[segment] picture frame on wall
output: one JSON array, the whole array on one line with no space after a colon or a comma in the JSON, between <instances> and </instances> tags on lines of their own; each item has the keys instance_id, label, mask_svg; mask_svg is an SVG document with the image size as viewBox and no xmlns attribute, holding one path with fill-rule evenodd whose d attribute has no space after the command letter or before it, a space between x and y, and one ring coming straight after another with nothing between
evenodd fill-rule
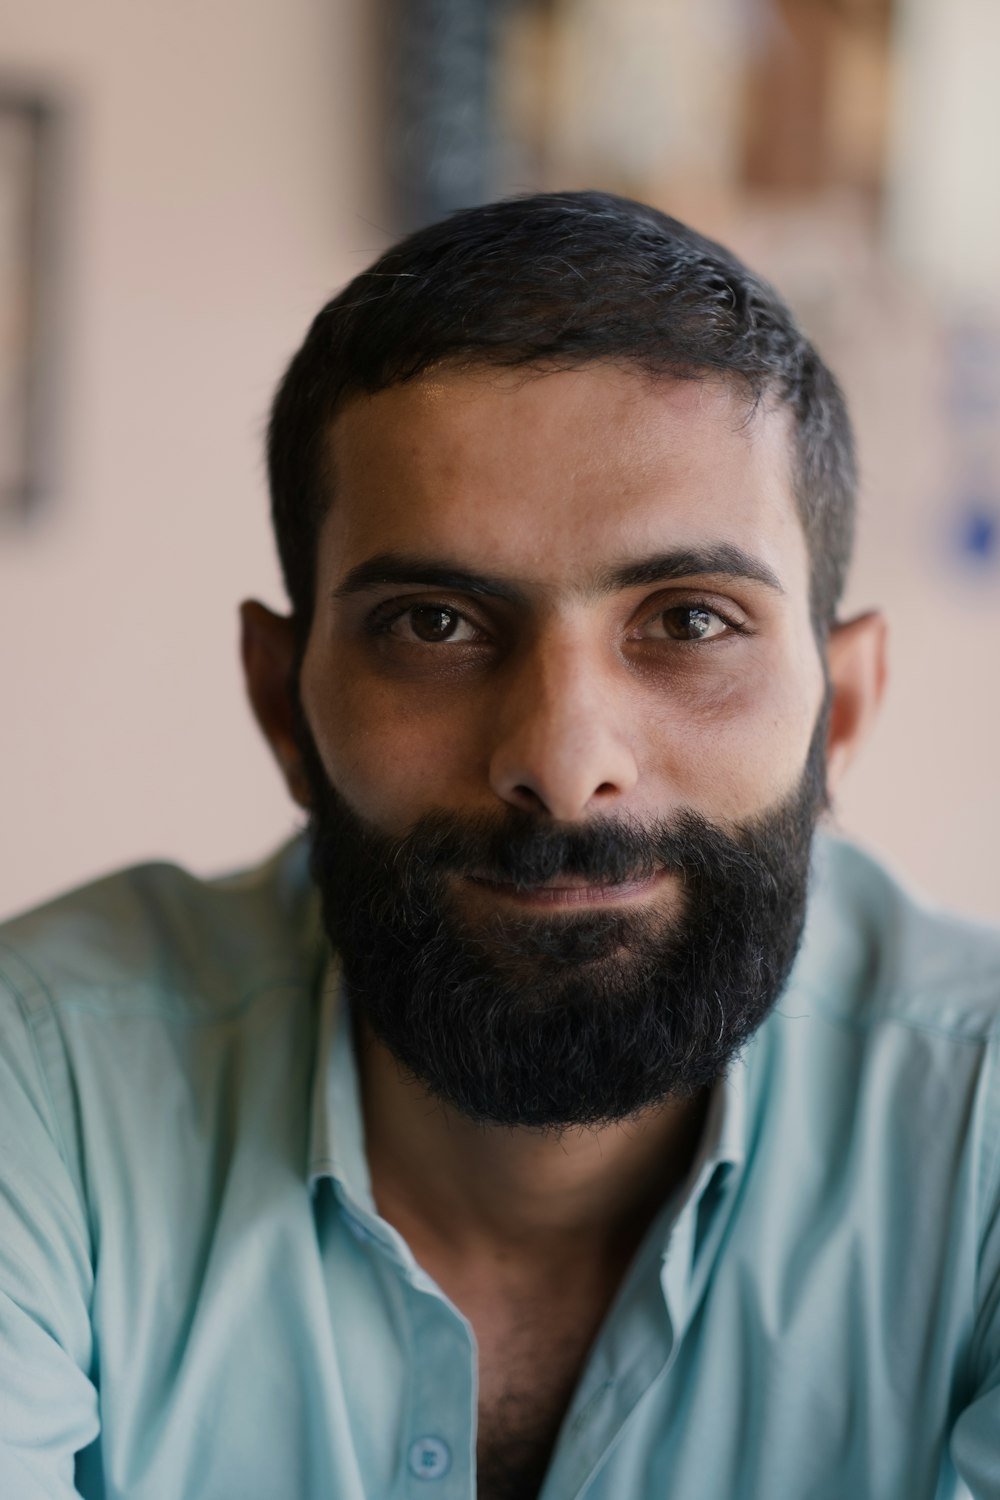
<instances>
[{"instance_id":1,"label":"picture frame on wall","mask_svg":"<svg viewBox=\"0 0 1000 1500\"><path fill-rule=\"evenodd\" d=\"M48 425L53 373L51 360L53 243L50 231L55 136L58 112L53 100L0 79L0 516L5 520L21 518L32 512L48 488L50 443Z\"/></svg>"}]
</instances>

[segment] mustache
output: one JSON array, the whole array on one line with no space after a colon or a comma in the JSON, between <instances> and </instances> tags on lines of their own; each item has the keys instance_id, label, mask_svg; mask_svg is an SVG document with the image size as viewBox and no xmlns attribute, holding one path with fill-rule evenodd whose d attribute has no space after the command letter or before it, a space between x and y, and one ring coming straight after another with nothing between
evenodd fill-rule
<instances>
[{"instance_id":1,"label":"mustache","mask_svg":"<svg viewBox=\"0 0 1000 1500\"><path fill-rule=\"evenodd\" d=\"M761 862L753 856L753 825L743 825L738 841L690 809L646 825L633 817L598 819L583 825L564 826L545 822L536 815L513 808L500 819L489 815L464 817L438 812L423 816L389 851L381 839L374 839L371 854L382 867L410 877L460 875L528 890L565 877L610 884L646 880L662 870L695 882L702 873L718 878L722 870L738 882L761 878Z\"/></svg>"}]
</instances>

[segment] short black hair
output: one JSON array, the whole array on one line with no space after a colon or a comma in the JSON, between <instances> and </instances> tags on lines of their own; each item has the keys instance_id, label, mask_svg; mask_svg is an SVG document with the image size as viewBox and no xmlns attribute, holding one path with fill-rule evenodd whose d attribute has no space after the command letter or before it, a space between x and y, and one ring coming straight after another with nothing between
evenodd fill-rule
<instances>
[{"instance_id":1,"label":"short black hair","mask_svg":"<svg viewBox=\"0 0 1000 1500\"><path fill-rule=\"evenodd\" d=\"M273 522L283 573L300 639L304 640L313 616L317 534L334 495L328 449L330 421L350 394L373 393L415 377L439 361L552 369L615 361L655 374L694 379L715 375L734 382L754 406L767 397L791 411L795 496L810 555L812 619L821 642L834 620L852 551L857 475L852 427L840 387L777 293L725 248L654 208L609 193L581 191L515 197L460 212L404 238L354 279L318 313L278 387L268 429L268 463Z\"/></svg>"}]
</instances>

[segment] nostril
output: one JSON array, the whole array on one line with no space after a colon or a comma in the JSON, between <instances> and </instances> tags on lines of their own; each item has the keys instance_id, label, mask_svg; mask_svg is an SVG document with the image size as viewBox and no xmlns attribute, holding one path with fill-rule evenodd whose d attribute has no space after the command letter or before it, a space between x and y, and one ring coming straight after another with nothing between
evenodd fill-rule
<instances>
[{"instance_id":1,"label":"nostril","mask_svg":"<svg viewBox=\"0 0 1000 1500\"><path fill-rule=\"evenodd\" d=\"M524 784L517 784L512 790L519 800L530 811L547 810L543 799L530 787Z\"/></svg>"}]
</instances>

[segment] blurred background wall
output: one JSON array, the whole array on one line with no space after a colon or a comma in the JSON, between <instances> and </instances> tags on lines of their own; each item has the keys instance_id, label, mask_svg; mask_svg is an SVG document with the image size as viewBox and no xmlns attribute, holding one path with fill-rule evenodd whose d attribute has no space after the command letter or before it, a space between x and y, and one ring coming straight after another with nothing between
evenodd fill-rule
<instances>
[{"instance_id":1,"label":"blurred background wall","mask_svg":"<svg viewBox=\"0 0 1000 1500\"><path fill-rule=\"evenodd\" d=\"M1000 186L994 161L1000 109L990 70L1000 50L1000 7L984 0L474 0L142 0L0 0L0 508L0 914L120 862L165 855L209 872L256 857L297 825L244 706L237 667L235 605L249 593L282 603L266 520L260 435L272 386L319 304L401 230L457 206L508 191L597 185L645 198L725 240L782 288L846 385L858 425L864 478L860 546L847 608L884 604L893 630L892 681L881 725L841 796L835 819L939 900L1000 919L998 748L1000 744ZM28 136L13 127L28 118L45 124L31 198Z\"/></svg>"}]
</instances>

